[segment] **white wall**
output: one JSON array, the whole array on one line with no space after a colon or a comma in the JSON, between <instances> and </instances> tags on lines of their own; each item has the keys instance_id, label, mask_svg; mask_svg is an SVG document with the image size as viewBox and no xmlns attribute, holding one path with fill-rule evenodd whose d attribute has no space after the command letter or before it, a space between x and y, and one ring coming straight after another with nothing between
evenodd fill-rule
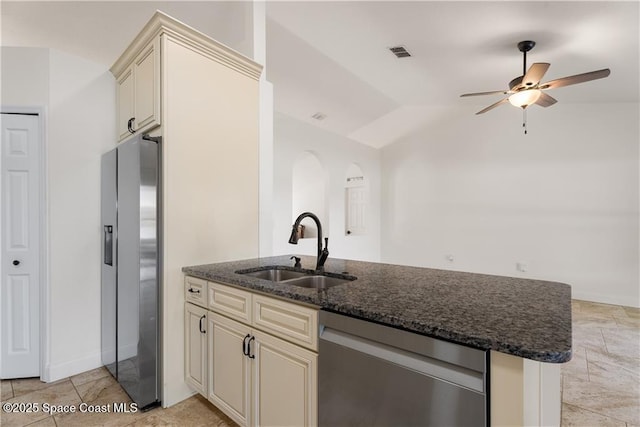
<instances>
[{"instance_id":1,"label":"white wall","mask_svg":"<svg viewBox=\"0 0 640 427\"><path fill-rule=\"evenodd\" d=\"M323 166L328 177L326 198L328 205L328 223L322 226L328 230L330 257L377 261L380 257L380 242L379 237L380 213L380 154L377 150L281 114L276 113L274 120L274 143L273 254L297 254L316 255L317 243L316 239L302 239L296 247L287 243L294 219L292 212L293 168L296 160L306 152L313 152ZM365 236L345 236L345 187L347 170L352 163L358 164L370 183L368 223L371 229Z\"/></svg>"},{"instance_id":2,"label":"white wall","mask_svg":"<svg viewBox=\"0 0 640 427\"><path fill-rule=\"evenodd\" d=\"M18 48L2 47L2 105L41 106L47 109L46 146L49 276L49 301L42 302L48 306L49 348L43 376L51 381L100 366L100 155L115 145L115 83L106 66L99 65L74 56L50 49Z\"/></svg>"},{"instance_id":3,"label":"white wall","mask_svg":"<svg viewBox=\"0 0 640 427\"><path fill-rule=\"evenodd\" d=\"M514 108L504 107L476 117L473 109L434 109L432 120L420 133L382 149L382 197L381 257L384 262L550 280L571 284L574 298L640 307L639 252L639 108L638 104L588 105L567 105L559 103L548 109L532 108L528 115L529 135L524 135L521 128L522 114ZM515 269L518 261L526 265L526 273Z\"/></svg>"},{"instance_id":4,"label":"white wall","mask_svg":"<svg viewBox=\"0 0 640 427\"><path fill-rule=\"evenodd\" d=\"M323 235L326 237L331 234L329 219L329 206L326 199L328 192L329 176L326 170L317 157L312 152L306 151L296 158L293 165L292 178L292 200L291 223L303 212L311 212L315 214L323 226ZM310 218L305 218L300 222L304 227L304 239L313 239L317 246L318 228L314 221Z\"/></svg>"},{"instance_id":5,"label":"white wall","mask_svg":"<svg viewBox=\"0 0 640 427\"><path fill-rule=\"evenodd\" d=\"M48 153L49 187L51 311L51 370L52 380L100 366L100 293L100 155L115 146L115 80L106 67L62 52L50 50L49 149Z\"/></svg>"},{"instance_id":6,"label":"white wall","mask_svg":"<svg viewBox=\"0 0 640 427\"><path fill-rule=\"evenodd\" d=\"M47 106L49 101L49 50L42 48L32 48L0 47L1 73L1 102L3 106L13 105L18 106Z\"/></svg>"}]
</instances>

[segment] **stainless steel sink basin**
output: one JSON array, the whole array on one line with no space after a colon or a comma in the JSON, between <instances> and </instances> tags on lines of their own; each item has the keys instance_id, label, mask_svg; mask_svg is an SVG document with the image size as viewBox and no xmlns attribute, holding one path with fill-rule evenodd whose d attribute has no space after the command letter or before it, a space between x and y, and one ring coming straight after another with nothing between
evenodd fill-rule
<instances>
[{"instance_id":1,"label":"stainless steel sink basin","mask_svg":"<svg viewBox=\"0 0 640 427\"><path fill-rule=\"evenodd\" d=\"M325 289L353 281L357 277L346 275L340 275L333 273L318 274L312 270L291 270L290 267L280 266L270 266L266 267L235 271L236 273L261 279L305 288L320 289Z\"/></svg>"},{"instance_id":2,"label":"stainless steel sink basin","mask_svg":"<svg viewBox=\"0 0 640 427\"><path fill-rule=\"evenodd\" d=\"M289 280L285 283L297 286L306 288L321 289L326 289L334 286L344 284L355 279L340 278L321 275L313 275Z\"/></svg>"},{"instance_id":3,"label":"stainless steel sink basin","mask_svg":"<svg viewBox=\"0 0 640 427\"><path fill-rule=\"evenodd\" d=\"M296 271L277 269L266 269L257 271L238 273L241 274L254 277L261 279L279 282L291 279L304 277L308 275L307 273L300 271Z\"/></svg>"}]
</instances>

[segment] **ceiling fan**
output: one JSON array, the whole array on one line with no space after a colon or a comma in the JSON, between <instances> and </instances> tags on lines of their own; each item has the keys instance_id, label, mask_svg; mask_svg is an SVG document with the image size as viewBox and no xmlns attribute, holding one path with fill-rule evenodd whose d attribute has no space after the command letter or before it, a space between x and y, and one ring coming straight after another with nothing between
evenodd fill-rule
<instances>
[{"instance_id":1,"label":"ceiling fan","mask_svg":"<svg viewBox=\"0 0 640 427\"><path fill-rule=\"evenodd\" d=\"M515 78L509 82L509 90L481 92L462 94L461 97L498 94L509 95L509 96L477 112L476 114L482 114L500 105L508 102L517 107L524 109L533 104L539 105L543 107L549 107L558 101L542 91L585 82L602 78L609 76L610 72L608 68L590 72L569 76L549 81L545 83L539 83L551 64L547 63L534 63L527 71L526 62L526 54L535 46L536 42L528 40L517 43L518 50L523 53L523 75Z\"/></svg>"}]
</instances>

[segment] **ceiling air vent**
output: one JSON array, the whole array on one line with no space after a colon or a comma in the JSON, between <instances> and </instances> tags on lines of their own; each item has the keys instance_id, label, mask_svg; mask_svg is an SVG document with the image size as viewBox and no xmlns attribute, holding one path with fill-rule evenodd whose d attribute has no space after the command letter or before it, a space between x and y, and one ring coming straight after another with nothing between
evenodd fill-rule
<instances>
[{"instance_id":1,"label":"ceiling air vent","mask_svg":"<svg viewBox=\"0 0 640 427\"><path fill-rule=\"evenodd\" d=\"M390 47L389 50L398 58L410 57L412 56L407 50L404 46L397 46L393 47Z\"/></svg>"}]
</instances>

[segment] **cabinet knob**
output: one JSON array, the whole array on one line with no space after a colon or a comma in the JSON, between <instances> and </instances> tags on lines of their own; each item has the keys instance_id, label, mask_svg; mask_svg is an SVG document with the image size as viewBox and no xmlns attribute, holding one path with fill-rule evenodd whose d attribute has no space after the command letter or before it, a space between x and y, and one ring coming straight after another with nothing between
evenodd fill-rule
<instances>
[{"instance_id":1,"label":"cabinet knob","mask_svg":"<svg viewBox=\"0 0 640 427\"><path fill-rule=\"evenodd\" d=\"M133 117L129 119L127 125L128 130L131 134L135 133L135 131L132 126L135 119L135 117Z\"/></svg>"},{"instance_id":2,"label":"cabinet knob","mask_svg":"<svg viewBox=\"0 0 640 427\"><path fill-rule=\"evenodd\" d=\"M18 260L13 260L12 264L15 266L18 266L20 263L20 261Z\"/></svg>"}]
</instances>

